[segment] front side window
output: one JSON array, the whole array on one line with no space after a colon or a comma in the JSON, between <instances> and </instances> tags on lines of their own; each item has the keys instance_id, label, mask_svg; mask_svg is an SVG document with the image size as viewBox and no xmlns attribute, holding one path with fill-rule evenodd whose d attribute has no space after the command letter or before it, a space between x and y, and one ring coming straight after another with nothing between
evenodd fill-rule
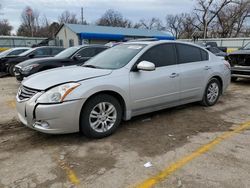
<instances>
[{"instance_id":1,"label":"front side window","mask_svg":"<svg viewBox=\"0 0 250 188\"><path fill-rule=\"evenodd\" d=\"M106 50L103 52L94 57L85 63L83 66L87 66L92 67L106 69L118 69L123 67L129 63L146 45L142 44L138 44L134 43L136 44L122 44Z\"/></svg>"},{"instance_id":2,"label":"front side window","mask_svg":"<svg viewBox=\"0 0 250 188\"><path fill-rule=\"evenodd\" d=\"M201 49L197 47L189 45L183 44L176 44L178 53L178 61L180 64L187 63L202 61L203 58L202 57Z\"/></svg>"},{"instance_id":3,"label":"front side window","mask_svg":"<svg viewBox=\"0 0 250 188\"><path fill-rule=\"evenodd\" d=\"M143 54L139 59L139 61L138 63L142 61L148 61L155 64L156 67L159 67L172 65L176 64L176 53L174 44L160 44L162 45L155 46L150 49Z\"/></svg>"}]
</instances>

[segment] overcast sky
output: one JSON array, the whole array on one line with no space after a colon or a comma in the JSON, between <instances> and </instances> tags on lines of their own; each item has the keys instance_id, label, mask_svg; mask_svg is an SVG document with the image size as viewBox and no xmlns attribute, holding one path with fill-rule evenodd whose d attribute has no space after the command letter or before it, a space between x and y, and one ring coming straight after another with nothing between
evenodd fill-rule
<instances>
[{"instance_id":1,"label":"overcast sky","mask_svg":"<svg viewBox=\"0 0 250 188\"><path fill-rule=\"evenodd\" d=\"M167 14L172 14L186 12L190 12L194 5L194 0L0 0L0 4L2 4L2 8L1 12L4 13L0 18L7 18L16 31L20 23L20 16L23 9L28 6L40 12L40 16L46 15L50 21L57 21L58 17L64 10L68 10L75 13L80 20L80 7L84 7L84 16L87 21L92 23L104 13L108 9L114 9L120 11L124 17L128 18L134 22L139 20L142 18L148 19L152 17L156 17L164 19Z\"/></svg>"}]
</instances>

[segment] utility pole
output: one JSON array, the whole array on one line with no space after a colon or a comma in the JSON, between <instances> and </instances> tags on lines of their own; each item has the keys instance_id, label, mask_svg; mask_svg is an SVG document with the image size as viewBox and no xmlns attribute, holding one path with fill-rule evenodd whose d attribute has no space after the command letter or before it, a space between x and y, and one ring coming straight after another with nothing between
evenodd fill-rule
<instances>
[{"instance_id":1,"label":"utility pole","mask_svg":"<svg viewBox=\"0 0 250 188\"><path fill-rule=\"evenodd\" d=\"M83 11L83 7L81 7L81 23L84 24Z\"/></svg>"}]
</instances>

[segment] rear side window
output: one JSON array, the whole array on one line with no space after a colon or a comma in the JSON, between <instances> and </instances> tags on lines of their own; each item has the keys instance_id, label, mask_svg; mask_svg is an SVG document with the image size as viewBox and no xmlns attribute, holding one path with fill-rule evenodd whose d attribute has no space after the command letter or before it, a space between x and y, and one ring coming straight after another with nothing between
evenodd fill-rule
<instances>
[{"instance_id":1,"label":"rear side window","mask_svg":"<svg viewBox=\"0 0 250 188\"><path fill-rule=\"evenodd\" d=\"M173 44L163 44L153 47L144 53L139 60L139 62L142 61L148 61L154 63L156 67L159 67L172 65L176 64L176 53L175 48Z\"/></svg>"},{"instance_id":2,"label":"rear side window","mask_svg":"<svg viewBox=\"0 0 250 188\"><path fill-rule=\"evenodd\" d=\"M59 53L64 49L60 48L51 48L51 55L53 55L53 56L58 54Z\"/></svg>"},{"instance_id":3,"label":"rear side window","mask_svg":"<svg viewBox=\"0 0 250 188\"><path fill-rule=\"evenodd\" d=\"M102 48L98 47L100 48L95 48L95 55L96 55L103 51L107 49L108 48Z\"/></svg>"},{"instance_id":4,"label":"rear side window","mask_svg":"<svg viewBox=\"0 0 250 188\"><path fill-rule=\"evenodd\" d=\"M176 44L178 53L178 61L180 64L187 63L202 61L207 60L208 58L207 52L206 52L203 50L194 46L183 44Z\"/></svg>"},{"instance_id":5,"label":"rear side window","mask_svg":"<svg viewBox=\"0 0 250 188\"><path fill-rule=\"evenodd\" d=\"M81 50L76 54L78 54L82 57L91 57L95 56L95 48L85 48Z\"/></svg>"},{"instance_id":6,"label":"rear side window","mask_svg":"<svg viewBox=\"0 0 250 188\"><path fill-rule=\"evenodd\" d=\"M48 48L40 48L36 50L35 49L34 54L36 56L49 56L50 54L50 49Z\"/></svg>"},{"instance_id":7,"label":"rear side window","mask_svg":"<svg viewBox=\"0 0 250 188\"><path fill-rule=\"evenodd\" d=\"M210 59L209 58L208 53L204 50L200 49L202 58L202 61L206 61Z\"/></svg>"}]
</instances>

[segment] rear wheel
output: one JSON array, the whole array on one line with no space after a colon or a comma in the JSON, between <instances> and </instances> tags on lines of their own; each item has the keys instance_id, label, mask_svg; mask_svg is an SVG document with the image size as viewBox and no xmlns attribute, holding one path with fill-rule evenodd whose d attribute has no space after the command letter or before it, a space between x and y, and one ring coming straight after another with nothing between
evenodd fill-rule
<instances>
[{"instance_id":1,"label":"rear wheel","mask_svg":"<svg viewBox=\"0 0 250 188\"><path fill-rule=\"evenodd\" d=\"M8 68L8 72L9 72L11 76L14 76L14 66L16 65L10 65L9 70Z\"/></svg>"},{"instance_id":2,"label":"rear wheel","mask_svg":"<svg viewBox=\"0 0 250 188\"><path fill-rule=\"evenodd\" d=\"M218 79L214 78L212 78L207 85L203 98L202 102L201 103L205 106L212 106L216 104L219 99L221 92L221 87L222 87Z\"/></svg>"},{"instance_id":3,"label":"rear wheel","mask_svg":"<svg viewBox=\"0 0 250 188\"><path fill-rule=\"evenodd\" d=\"M93 97L88 100L84 106L81 113L80 129L85 136L93 138L102 138L111 135L116 130L119 125L121 121L122 115L122 109L120 104L118 100L114 97L110 95L105 94L101 94Z\"/></svg>"}]
</instances>

